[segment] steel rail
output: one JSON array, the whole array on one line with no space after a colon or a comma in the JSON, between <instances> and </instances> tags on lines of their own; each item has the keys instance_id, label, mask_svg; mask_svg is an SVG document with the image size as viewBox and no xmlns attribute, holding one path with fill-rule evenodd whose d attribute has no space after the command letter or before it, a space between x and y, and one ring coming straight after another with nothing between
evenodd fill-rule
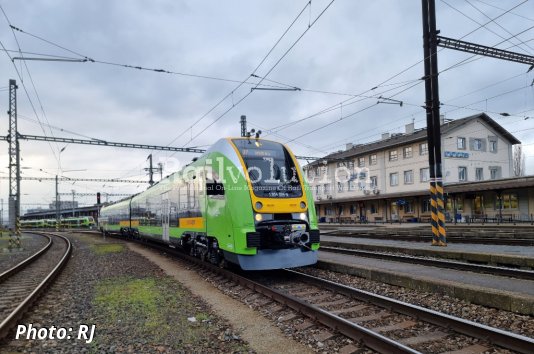
<instances>
[{"instance_id":1,"label":"steel rail","mask_svg":"<svg viewBox=\"0 0 534 354\"><path fill-rule=\"evenodd\" d=\"M382 259L399 262L452 269L464 271L468 271L516 278L530 280L534 280L534 271L524 270L511 268L482 265L455 261L426 258L417 256L399 255L382 252L377 252L326 246L321 246L320 250L336 253L373 258Z\"/></svg>"},{"instance_id":2,"label":"steel rail","mask_svg":"<svg viewBox=\"0 0 534 354\"><path fill-rule=\"evenodd\" d=\"M183 253L178 250L161 243L148 240L127 239L127 241L136 242L178 257L231 280L241 285L264 295L279 303L283 304L308 317L332 329L337 331L354 340L363 342L368 347L382 353L409 353L414 354L420 352L379 334L347 320L287 294L270 288L227 270L201 260ZM124 238L118 237L117 238L124 240Z\"/></svg>"},{"instance_id":3,"label":"steel rail","mask_svg":"<svg viewBox=\"0 0 534 354\"><path fill-rule=\"evenodd\" d=\"M0 339L4 338L8 334L10 330L29 308L39 295L60 272L67 262L72 251L72 246L69 240L64 236L56 234L50 234L63 239L67 246L67 249L60 260L52 270L26 298L0 323Z\"/></svg>"},{"instance_id":4,"label":"steel rail","mask_svg":"<svg viewBox=\"0 0 534 354\"><path fill-rule=\"evenodd\" d=\"M52 240L51 236L38 234L39 235L48 238L49 241L43 248L32 255L11 268L7 270L0 274L0 284L12 275L21 270L29 264L36 260L40 256L52 245Z\"/></svg>"},{"instance_id":5,"label":"steel rail","mask_svg":"<svg viewBox=\"0 0 534 354\"><path fill-rule=\"evenodd\" d=\"M315 284L327 289L341 293L347 296L398 312L433 324L442 327L451 329L459 333L489 341L493 344L525 354L532 353L532 348L534 348L534 339L477 323L404 302L350 287L342 284L335 283L331 281L292 270L285 271L294 275L310 283Z\"/></svg>"},{"instance_id":6,"label":"steel rail","mask_svg":"<svg viewBox=\"0 0 534 354\"><path fill-rule=\"evenodd\" d=\"M176 256L232 280L241 285L260 293L301 313L306 316L323 324L335 330L356 341L361 341L368 347L383 353L419 353L419 352L402 344L381 335L285 293L270 288L229 271L185 254L162 243L149 240L141 240L127 239ZM489 341L493 344L522 353L531 353L534 346L534 339L445 314L407 303L347 286L292 270L285 269L285 272L300 277L310 283L320 284L321 287L385 308L392 309L396 312L410 316L444 328L452 329L458 333ZM116 238L126 240L122 237ZM94 231L85 231L94 233Z\"/></svg>"},{"instance_id":7,"label":"steel rail","mask_svg":"<svg viewBox=\"0 0 534 354\"><path fill-rule=\"evenodd\" d=\"M474 237L469 237L447 236L447 241L450 243L465 243L499 245L509 245L532 246L534 245L534 239L528 238L496 238ZM433 237L426 235L380 235L372 233L363 232L358 234L341 233L329 230L327 233L324 233L325 236L338 236L343 237L366 238L380 239L402 241L415 241L424 242L431 241Z\"/></svg>"}]
</instances>

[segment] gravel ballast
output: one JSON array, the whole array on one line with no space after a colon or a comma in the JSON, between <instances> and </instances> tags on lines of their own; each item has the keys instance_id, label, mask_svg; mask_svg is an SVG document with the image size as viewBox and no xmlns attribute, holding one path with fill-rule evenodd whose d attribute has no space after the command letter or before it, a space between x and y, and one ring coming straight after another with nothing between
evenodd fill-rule
<instances>
[{"instance_id":1,"label":"gravel ballast","mask_svg":"<svg viewBox=\"0 0 534 354\"><path fill-rule=\"evenodd\" d=\"M29 313L18 323L39 329L55 327L73 329L71 339L36 339L27 339L25 335L16 340L14 330L0 346L0 352L75 353L237 353L254 352L227 320L214 314L209 305L178 282L164 273L160 268L137 253L131 251L122 242L114 240L104 243L96 237L77 234L69 236L74 248L71 259L62 273ZM90 329L94 325L94 336L89 343L89 338L77 338L77 330L85 324Z\"/></svg>"}]
</instances>

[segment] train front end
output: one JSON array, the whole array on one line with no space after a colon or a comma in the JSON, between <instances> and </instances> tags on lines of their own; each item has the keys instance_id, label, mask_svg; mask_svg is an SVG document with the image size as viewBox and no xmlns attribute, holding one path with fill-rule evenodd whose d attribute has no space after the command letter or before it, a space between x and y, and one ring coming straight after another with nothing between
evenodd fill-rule
<instances>
[{"instance_id":1,"label":"train front end","mask_svg":"<svg viewBox=\"0 0 534 354\"><path fill-rule=\"evenodd\" d=\"M247 220L248 228L242 229L245 237L245 246L248 250L255 249L254 255L235 254L234 262L239 264L245 270L275 269L297 267L316 264L317 260L317 253L320 239L313 198L296 159L287 147L279 143L261 139L243 138L230 140L237 154L243 169L252 208L248 207L251 212L248 217L252 216L253 221Z\"/></svg>"}]
</instances>

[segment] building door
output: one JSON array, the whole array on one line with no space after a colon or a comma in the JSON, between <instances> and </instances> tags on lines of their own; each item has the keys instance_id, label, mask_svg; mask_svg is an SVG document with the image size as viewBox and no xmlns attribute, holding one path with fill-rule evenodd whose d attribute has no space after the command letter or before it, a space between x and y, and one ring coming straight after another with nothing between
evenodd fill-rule
<instances>
[{"instance_id":1,"label":"building door","mask_svg":"<svg viewBox=\"0 0 534 354\"><path fill-rule=\"evenodd\" d=\"M481 195L476 195L473 201L473 211L474 215L482 215L484 214L483 205L483 200Z\"/></svg>"},{"instance_id":2,"label":"building door","mask_svg":"<svg viewBox=\"0 0 534 354\"><path fill-rule=\"evenodd\" d=\"M391 220L397 221L398 219L399 221L399 209L397 203L397 201L394 201L390 203L391 216Z\"/></svg>"}]
</instances>

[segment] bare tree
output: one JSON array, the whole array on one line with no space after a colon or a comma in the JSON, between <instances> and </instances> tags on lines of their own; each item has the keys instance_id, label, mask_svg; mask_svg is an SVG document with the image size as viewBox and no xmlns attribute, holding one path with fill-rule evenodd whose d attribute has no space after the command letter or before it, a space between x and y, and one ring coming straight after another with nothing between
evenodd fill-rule
<instances>
[{"instance_id":1,"label":"bare tree","mask_svg":"<svg viewBox=\"0 0 534 354\"><path fill-rule=\"evenodd\" d=\"M525 176L525 155L522 149L522 145L518 144L520 145L514 145L513 154L513 172L515 177Z\"/></svg>"}]
</instances>

